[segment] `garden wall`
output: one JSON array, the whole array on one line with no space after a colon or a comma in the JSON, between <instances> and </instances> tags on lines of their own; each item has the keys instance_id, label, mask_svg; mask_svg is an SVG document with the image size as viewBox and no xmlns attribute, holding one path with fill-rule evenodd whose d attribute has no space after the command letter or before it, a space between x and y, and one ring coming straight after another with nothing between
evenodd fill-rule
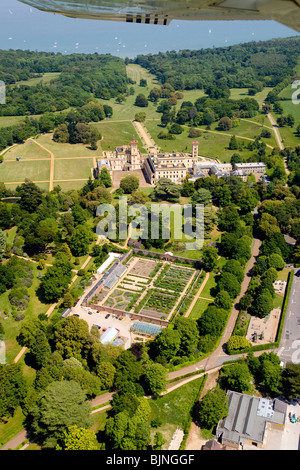
<instances>
[{"instance_id":1,"label":"garden wall","mask_svg":"<svg viewBox=\"0 0 300 470\"><path fill-rule=\"evenodd\" d=\"M99 305L89 304L89 307L100 312L106 312L108 313L130 317L131 319L149 322L153 323L158 325L167 327L169 325L169 321L163 320L156 318L150 317L145 315L132 313L116 309L111 307L103 306Z\"/></svg>"}]
</instances>

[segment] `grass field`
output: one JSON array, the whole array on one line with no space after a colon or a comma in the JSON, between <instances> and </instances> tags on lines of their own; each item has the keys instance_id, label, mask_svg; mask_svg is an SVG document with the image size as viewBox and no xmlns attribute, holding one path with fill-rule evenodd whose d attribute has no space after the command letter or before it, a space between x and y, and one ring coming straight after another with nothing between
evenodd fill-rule
<instances>
[{"instance_id":1,"label":"grass field","mask_svg":"<svg viewBox=\"0 0 300 470\"><path fill-rule=\"evenodd\" d=\"M248 88L239 88L231 89L230 99L243 99L248 97L249 98L254 98L258 103L261 109L261 107L267 95L272 88L270 87L266 87L260 92L256 93L256 95L252 97L248 95Z\"/></svg>"},{"instance_id":2,"label":"grass field","mask_svg":"<svg viewBox=\"0 0 300 470\"><path fill-rule=\"evenodd\" d=\"M218 130L218 123L211 124L211 130L217 130L221 134L231 134L240 137L245 137L245 142L247 139L254 139L260 136L262 129L263 129L261 125L255 123L250 120L240 120L238 127L232 127L229 131L225 132ZM276 140L273 132L271 132L272 136L271 138L261 138L260 140L270 146L275 147L276 145Z\"/></svg>"},{"instance_id":3,"label":"grass field","mask_svg":"<svg viewBox=\"0 0 300 470\"><path fill-rule=\"evenodd\" d=\"M3 127L9 127L17 124L24 121L24 116L0 116L0 128Z\"/></svg>"},{"instance_id":4,"label":"grass field","mask_svg":"<svg viewBox=\"0 0 300 470\"><path fill-rule=\"evenodd\" d=\"M43 149L33 141L26 141L25 143L19 144L13 147L5 153L4 157L4 161L12 160L15 161L17 157L21 157L23 161L35 159L50 159L50 153Z\"/></svg>"},{"instance_id":5,"label":"grass field","mask_svg":"<svg viewBox=\"0 0 300 470\"><path fill-rule=\"evenodd\" d=\"M211 132L202 129L202 135L196 139L199 143L199 155L205 157L218 159L222 162L229 162L232 155L235 151L228 149L230 138L231 137L219 131ZM147 120L145 126L157 144L160 148L161 152L191 152L193 139L188 136L189 128L185 126L183 133L179 135L176 135L176 140L163 140L158 138L158 134L162 131L166 131L166 129L160 126L160 121L153 121ZM243 158L248 159L252 152L246 149L237 151ZM247 146L248 141L244 140ZM242 124L243 128L246 125Z\"/></svg>"},{"instance_id":6,"label":"grass field","mask_svg":"<svg viewBox=\"0 0 300 470\"><path fill-rule=\"evenodd\" d=\"M141 152L145 151L140 140L138 135L134 127L132 122L128 120L120 122L116 121L113 116L112 120L108 120L102 121L98 123L92 125L101 133L102 137L100 144L103 151L111 150L115 150L117 146L129 145L131 140L138 140L138 146ZM97 152L99 155L103 152L99 153L100 147Z\"/></svg>"},{"instance_id":7,"label":"grass field","mask_svg":"<svg viewBox=\"0 0 300 470\"><path fill-rule=\"evenodd\" d=\"M0 181L7 183L25 182L26 177L32 181L41 182L45 182L49 181L50 167L50 161L43 160L39 161L33 161L24 161L18 162L14 161L10 162L3 162L0 167Z\"/></svg>"},{"instance_id":8,"label":"grass field","mask_svg":"<svg viewBox=\"0 0 300 470\"><path fill-rule=\"evenodd\" d=\"M60 72L50 72L48 73L44 73L42 77L35 77L28 80L20 81L15 84L17 85L34 86L39 84L42 83L43 85L47 85L52 80L56 79L60 76Z\"/></svg>"},{"instance_id":9,"label":"grass field","mask_svg":"<svg viewBox=\"0 0 300 470\"><path fill-rule=\"evenodd\" d=\"M91 157L102 154L101 148L98 147L98 150L92 151L89 147L89 145L81 144L58 143L53 141L52 136L54 135L50 134L44 134L37 137L36 142L42 145L49 151L53 153L56 159L63 158L87 157ZM43 150L40 146L40 151L44 151ZM47 151L48 156L51 155Z\"/></svg>"},{"instance_id":10,"label":"grass field","mask_svg":"<svg viewBox=\"0 0 300 470\"><path fill-rule=\"evenodd\" d=\"M81 158L83 159L77 158L76 162L72 159L65 160L59 159L55 159L54 172L54 180L57 181L70 180L83 179L87 179L92 175L91 170L93 167L93 158Z\"/></svg>"},{"instance_id":11,"label":"grass field","mask_svg":"<svg viewBox=\"0 0 300 470\"><path fill-rule=\"evenodd\" d=\"M199 298L196 302L191 312L190 313L188 318L196 320L201 317L202 313L206 310L209 304L212 303L210 300Z\"/></svg>"},{"instance_id":12,"label":"grass field","mask_svg":"<svg viewBox=\"0 0 300 470\"><path fill-rule=\"evenodd\" d=\"M203 384L205 379L203 377L196 379L167 394L154 400L149 400L151 408L151 415L150 420L157 419L161 422L161 424L156 431L162 432L163 436L169 443L173 433L177 426L183 428L185 427L189 419L191 413L200 388Z\"/></svg>"}]
</instances>

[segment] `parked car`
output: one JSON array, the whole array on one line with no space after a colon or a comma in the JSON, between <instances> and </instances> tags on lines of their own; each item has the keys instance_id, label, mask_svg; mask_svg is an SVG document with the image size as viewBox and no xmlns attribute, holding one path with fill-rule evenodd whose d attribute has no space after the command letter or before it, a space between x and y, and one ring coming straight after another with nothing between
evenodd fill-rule
<instances>
[{"instance_id":1,"label":"parked car","mask_svg":"<svg viewBox=\"0 0 300 470\"><path fill-rule=\"evenodd\" d=\"M108 319L110 316L110 314L107 314L105 317L105 319Z\"/></svg>"},{"instance_id":2,"label":"parked car","mask_svg":"<svg viewBox=\"0 0 300 470\"><path fill-rule=\"evenodd\" d=\"M93 324L93 326L97 327L100 331L101 327L101 326L96 324Z\"/></svg>"},{"instance_id":3,"label":"parked car","mask_svg":"<svg viewBox=\"0 0 300 470\"><path fill-rule=\"evenodd\" d=\"M295 274L297 277L300 277L300 268Z\"/></svg>"}]
</instances>

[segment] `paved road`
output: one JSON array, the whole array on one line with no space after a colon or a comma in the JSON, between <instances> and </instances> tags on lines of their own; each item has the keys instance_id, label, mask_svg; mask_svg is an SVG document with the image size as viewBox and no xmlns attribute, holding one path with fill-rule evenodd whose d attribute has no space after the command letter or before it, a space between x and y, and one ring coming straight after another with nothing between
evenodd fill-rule
<instances>
[{"instance_id":1,"label":"paved road","mask_svg":"<svg viewBox=\"0 0 300 470\"><path fill-rule=\"evenodd\" d=\"M300 303L300 277L294 276L287 309L283 328L280 346L278 353L280 360L286 365L287 362L300 363L300 311L299 307ZM297 267L294 272L298 271Z\"/></svg>"}]
</instances>

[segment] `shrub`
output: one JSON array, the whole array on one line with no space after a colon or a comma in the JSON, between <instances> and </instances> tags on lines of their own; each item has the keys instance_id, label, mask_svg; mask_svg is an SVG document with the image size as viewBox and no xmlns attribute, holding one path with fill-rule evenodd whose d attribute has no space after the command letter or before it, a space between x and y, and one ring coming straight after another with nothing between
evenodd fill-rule
<instances>
[{"instance_id":1,"label":"shrub","mask_svg":"<svg viewBox=\"0 0 300 470\"><path fill-rule=\"evenodd\" d=\"M229 339L227 343L227 351L229 354L236 353L237 351L251 348L251 345L246 338L236 335L232 335Z\"/></svg>"}]
</instances>

